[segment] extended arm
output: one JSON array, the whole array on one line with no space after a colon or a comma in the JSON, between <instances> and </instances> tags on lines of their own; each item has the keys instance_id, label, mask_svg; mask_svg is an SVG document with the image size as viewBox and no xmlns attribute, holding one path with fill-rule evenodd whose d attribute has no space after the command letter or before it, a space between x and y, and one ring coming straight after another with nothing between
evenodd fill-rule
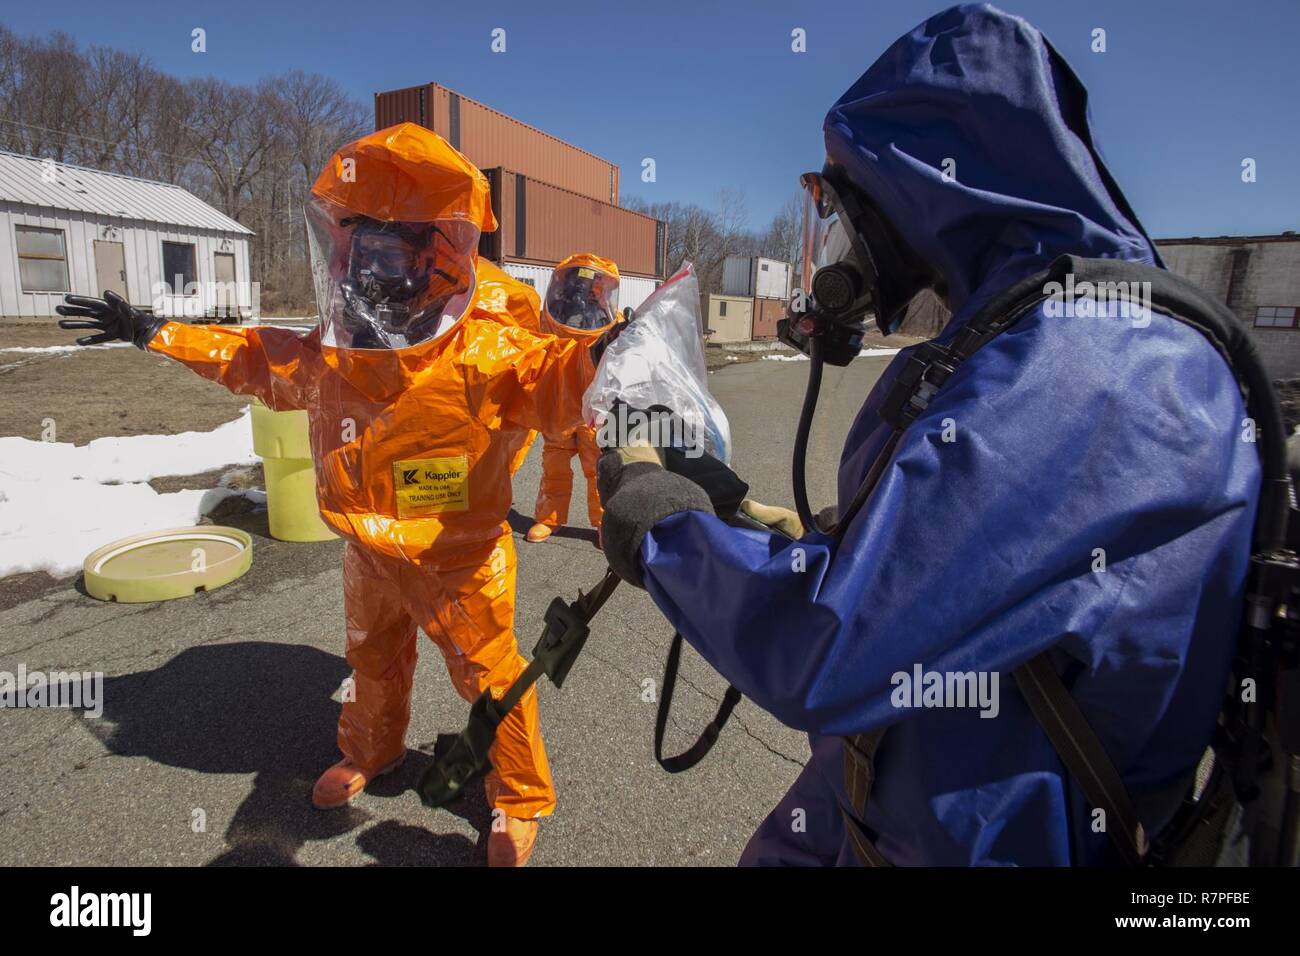
<instances>
[{"instance_id":1,"label":"extended arm","mask_svg":"<svg viewBox=\"0 0 1300 956\"><path fill-rule=\"evenodd\" d=\"M665 616L719 672L750 698L791 726L820 733L852 733L888 724L900 716L895 693L918 666L926 673L1006 672L1053 645L1095 672L1145 665L1172 652L1186 608L1168 596L1161 579L1178 566L1200 566L1205 554L1232 553L1231 541L1250 536L1257 468L1253 447L1238 440L1235 428L1243 413L1240 395L1221 359L1189 330L1168 325L1121 353L1081 329L1069 348L1042 351L1028 333L998 339L970 361L908 431L892 463L840 542L816 533L799 540L729 527L688 500L664 511L633 541L638 575ZM1116 609L1138 599L1150 610L1151 633L1115 632ZM638 496L629 480L606 500L606 522L629 513ZM1074 402L1059 402L1061 376L1072 376ZM878 437L864 433L851 438L851 448L872 445Z\"/></svg>"},{"instance_id":2,"label":"extended arm","mask_svg":"<svg viewBox=\"0 0 1300 956\"><path fill-rule=\"evenodd\" d=\"M60 320L60 329L94 332L76 339L79 345L87 346L115 340L129 341L142 350L153 351L178 360L206 378L218 382L237 394L254 395L275 410L303 408L311 360L319 352L315 336L300 336L286 329L200 327L174 322L137 310L110 290L101 298L69 295L56 311L67 318Z\"/></svg>"}]
</instances>

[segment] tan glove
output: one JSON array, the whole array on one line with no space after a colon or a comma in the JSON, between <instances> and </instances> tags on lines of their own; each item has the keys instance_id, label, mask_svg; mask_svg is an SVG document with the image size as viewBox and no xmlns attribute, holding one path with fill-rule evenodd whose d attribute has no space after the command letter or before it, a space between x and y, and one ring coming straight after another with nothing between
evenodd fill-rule
<instances>
[{"instance_id":1,"label":"tan glove","mask_svg":"<svg viewBox=\"0 0 1300 956\"><path fill-rule=\"evenodd\" d=\"M613 449L624 466L638 462L642 462L662 466L662 462L657 449L649 445L632 445Z\"/></svg>"},{"instance_id":2,"label":"tan glove","mask_svg":"<svg viewBox=\"0 0 1300 956\"><path fill-rule=\"evenodd\" d=\"M796 540L802 538L805 532L797 513L789 509L763 504L747 498L742 502L739 511L752 520L774 531Z\"/></svg>"}]
</instances>

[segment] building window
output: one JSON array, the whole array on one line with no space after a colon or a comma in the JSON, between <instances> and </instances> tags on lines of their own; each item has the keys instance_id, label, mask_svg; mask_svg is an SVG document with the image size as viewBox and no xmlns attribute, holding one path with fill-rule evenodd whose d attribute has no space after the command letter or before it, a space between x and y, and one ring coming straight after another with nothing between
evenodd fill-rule
<instances>
[{"instance_id":1,"label":"building window","mask_svg":"<svg viewBox=\"0 0 1300 956\"><path fill-rule=\"evenodd\" d=\"M1297 307L1260 307L1256 309L1254 327L1291 328L1296 328Z\"/></svg>"},{"instance_id":2,"label":"building window","mask_svg":"<svg viewBox=\"0 0 1300 956\"><path fill-rule=\"evenodd\" d=\"M58 229L19 225L15 227L21 287L25 293L47 292L52 293L65 293L70 291L66 258L65 236L62 230Z\"/></svg>"},{"instance_id":3,"label":"building window","mask_svg":"<svg viewBox=\"0 0 1300 956\"><path fill-rule=\"evenodd\" d=\"M727 311L727 302L721 301L719 304L719 317L726 317Z\"/></svg>"},{"instance_id":4,"label":"building window","mask_svg":"<svg viewBox=\"0 0 1300 956\"><path fill-rule=\"evenodd\" d=\"M163 267L163 278L172 295L197 294L196 256L194 244L163 241L162 245Z\"/></svg>"}]
</instances>

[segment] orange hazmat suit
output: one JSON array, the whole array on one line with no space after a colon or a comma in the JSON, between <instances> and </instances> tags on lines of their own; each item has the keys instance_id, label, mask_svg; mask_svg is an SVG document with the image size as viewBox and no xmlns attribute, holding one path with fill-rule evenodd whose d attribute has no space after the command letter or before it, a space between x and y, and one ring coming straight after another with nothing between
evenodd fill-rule
<instances>
[{"instance_id":1,"label":"orange hazmat suit","mask_svg":"<svg viewBox=\"0 0 1300 956\"><path fill-rule=\"evenodd\" d=\"M479 231L495 229L485 176L437 135L410 123L373 133L339 150L314 184L309 214L321 327L304 336L287 329L200 327L168 322L148 346L239 394L254 395L275 410L307 409L321 516L347 543L343 568L348 660L355 672L355 699L343 703L338 730L338 746L356 766L376 771L402 759L420 628L440 649L457 692L468 701L489 688L498 697L525 668L513 631L517 559L506 517L512 501L510 476L528 431L559 432L580 418L581 395L595 370L585 348L526 328L537 296L474 255ZM553 811L554 788L541 739L535 690L504 720L491 753L495 804L511 817L530 819ZM385 273L386 255L421 236L416 297L402 301Z\"/></svg>"},{"instance_id":2,"label":"orange hazmat suit","mask_svg":"<svg viewBox=\"0 0 1300 956\"><path fill-rule=\"evenodd\" d=\"M556 266L547 294L547 303L541 317L542 332L573 341L586 351L619 320L615 306L619 275L616 263L593 254L581 253L569 257ZM601 451L595 440L595 430L578 417L558 430L545 430L541 477L533 521L549 529L567 523L573 488L572 458L577 454L586 480L588 518L593 528L599 529L603 511L596 488L596 464ZM581 327L566 320L572 298L583 296L592 316Z\"/></svg>"}]
</instances>

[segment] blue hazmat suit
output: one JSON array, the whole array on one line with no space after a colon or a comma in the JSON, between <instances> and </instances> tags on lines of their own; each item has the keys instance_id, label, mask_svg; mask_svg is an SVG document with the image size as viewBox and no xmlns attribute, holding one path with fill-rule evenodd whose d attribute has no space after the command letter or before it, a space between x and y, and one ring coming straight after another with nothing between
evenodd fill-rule
<instances>
[{"instance_id":1,"label":"blue hazmat suit","mask_svg":"<svg viewBox=\"0 0 1300 956\"><path fill-rule=\"evenodd\" d=\"M887 861L901 865L1092 865L1119 859L1014 686L1011 670L1046 649L1123 777L1149 834L1168 821L1213 732L1240 613L1259 483L1258 453L1243 428L1244 402L1226 362L1198 332L1158 311L1142 322L1103 307L1099 316L1058 316L1042 303L963 364L906 433L873 493L839 542L813 532L800 541L728 526L710 514L690 510L662 520L645 536L639 553L651 599L703 657L754 702L810 737L812 758L788 794L754 834L741 859L746 864L849 864L856 862L839 812L847 806L840 736L886 727L864 823ZM1093 146L1084 87L1034 27L985 4L941 12L899 40L835 103L824 124L827 151L942 277L953 317L938 339L945 342L991 297L1065 253L1164 265ZM891 432L877 408L907 354L904 350L870 393L845 441L838 481L839 508L844 510ZM995 672L1000 676L995 717L976 708L919 707L897 674L914 675L918 664L925 673Z\"/></svg>"}]
</instances>

